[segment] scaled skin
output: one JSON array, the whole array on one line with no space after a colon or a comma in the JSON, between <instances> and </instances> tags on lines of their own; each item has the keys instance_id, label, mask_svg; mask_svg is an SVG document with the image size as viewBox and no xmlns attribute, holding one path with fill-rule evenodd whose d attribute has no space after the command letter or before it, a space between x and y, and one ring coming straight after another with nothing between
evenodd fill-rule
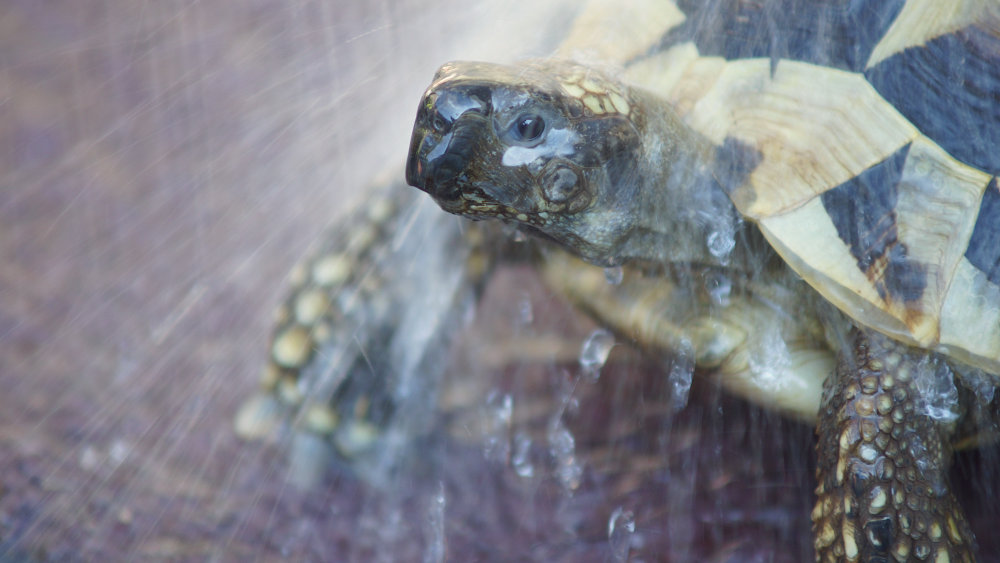
<instances>
[{"instance_id":1,"label":"scaled skin","mask_svg":"<svg viewBox=\"0 0 1000 563\"><path fill-rule=\"evenodd\" d=\"M726 265L730 256L713 256L702 243L687 244L692 232L703 235L699 242L718 229L735 230L740 219L711 174L712 154L709 143L681 124L674 112L644 91L617 85L596 71L575 64L544 61L517 68L481 63L455 62L442 67L420 105L407 166L407 182L430 193L445 210L474 219L498 217L557 242L593 264L611 266L638 261L660 264L668 261ZM544 124L538 131L519 132L525 121ZM664 180L679 189L659 189Z\"/></svg>"},{"instance_id":2,"label":"scaled skin","mask_svg":"<svg viewBox=\"0 0 1000 563\"><path fill-rule=\"evenodd\" d=\"M775 284L769 257L755 228L739 220L726 193L748 170L729 168L700 136L683 125L668 103L573 63L547 62L516 68L478 63L452 63L442 68L420 104L407 166L407 182L431 194L445 210L475 219L497 217L555 242L593 264L604 266L630 264L665 276L667 284L681 283L693 271L724 267L743 283ZM840 366L827 383L819 424L818 502L813 514L818 561L855 561L932 555L936 560L967 561L974 559L975 542L946 482L955 420L941 421L919 410L921 388L911 381L928 355L861 328L850 336L836 313L824 319L828 348L841 350ZM728 230L735 244L721 249L709 243L711 235ZM618 306L610 305L590 307L605 322ZM695 345L719 340L717 330L695 338ZM787 313L823 315L820 305ZM627 322L612 327L633 337ZM813 292L799 283L796 291ZM873 396L857 398L859 391Z\"/></svg>"}]
</instances>

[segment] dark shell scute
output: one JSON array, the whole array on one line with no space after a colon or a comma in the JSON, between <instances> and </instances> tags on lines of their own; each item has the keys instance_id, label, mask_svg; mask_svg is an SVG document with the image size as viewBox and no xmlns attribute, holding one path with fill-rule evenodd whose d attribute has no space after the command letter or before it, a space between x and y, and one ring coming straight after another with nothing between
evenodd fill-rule
<instances>
[{"instance_id":1,"label":"dark shell scute","mask_svg":"<svg viewBox=\"0 0 1000 563\"><path fill-rule=\"evenodd\" d=\"M903 1L852 0L848 2L803 2L799 0L781 0L769 2L749 2L738 0L679 0L678 5L687 17L686 22L671 32L664 41L667 45L684 41L694 41L702 55L721 56L729 60L761 57L770 58L775 65L778 59L790 59L859 72L863 70L872 51L903 6Z\"/></svg>"},{"instance_id":2,"label":"dark shell scute","mask_svg":"<svg viewBox=\"0 0 1000 563\"><path fill-rule=\"evenodd\" d=\"M954 157L994 175L1000 174L1000 37L975 27L968 27L958 32L938 37L921 46L912 47L889 57L865 72L866 77L879 92L919 129Z\"/></svg>"},{"instance_id":3,"label":"dark shell scute","mask_svg":"<svg viewBox=\"0 0 1000 563\"><path fill-rule=\"evenodd\" d=\"M840 238L849 248L859 267L874 284L882 298L906 302L919 301L926 287L926 270L924 266L909 259L906 245L898 240L896 206L898 199L898 186L910 147L906 145L887 158L848 181L822 194L821 201Z\"/></svg>"},{"instance_id":4,"label":"dark shell scute","mask_svg":"<svg viewBox=\"0 0 1000 563\"><path fill-rule=\"evenodd\" d=\"M715 179L727 194L731 194L738 188L744 185L748 182L750 175L763 159L760 151L733 137L727 137L722 144L716 148L715 161Z\"/></svg>"},{"instance_id":5,"label":"dark shell scute","mask_svg":"<svg viewBox=\"0 0 1000 563\"><path fill-rule=\"evenodd\" d=\"M983 272L991 283L1000 285L1000 187L995 176L985 191L978 215L965 256L970 263Z\"/></svg>"}]
</instances>

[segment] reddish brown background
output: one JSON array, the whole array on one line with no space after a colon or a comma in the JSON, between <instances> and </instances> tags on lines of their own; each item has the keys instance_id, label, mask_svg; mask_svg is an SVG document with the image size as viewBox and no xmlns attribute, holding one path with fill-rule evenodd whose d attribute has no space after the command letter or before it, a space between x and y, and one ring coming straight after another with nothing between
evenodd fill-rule
<instances>
[{"instance_id":1,"label":"reddish brown background","mask_svg":"<svg viewBox=\"0 0 1000 563\"><path fill-rule=\"evenodd\" d=\"M611 560L606 522L617 507L635 512L637 531L631 543L633 560L800 561L810 558L811 431L697 387L691 406L675 417L663 414L657 369L621 347L598 384L581 387L579 408L566 416L581 451L616 463L586 465L582 488L567 494L539 459L539 474L519 478L508 464L484 457L481 445L440 440L432 470L413 470L379 491L335 471L323 486L303 492L286 484L282 443L271 447L237 441L229 426L233 411L254 389L266 346L270 312L280 296L283 276L315 237L362 196L364 186L378 171L400 167L415 102L437 64L451 58L511 59L519 54L544 54L570 14L565 7L539 8L533 1L501 6L475 2L362 1L130 2L6 0L0 11L0 559L225 561L262 560ZM493 285L478 333L505 334L513 321L510 300L531 299L537 321L523 336L554 335L574 347L590 330L548 299L526 271L514 270ZM997 450L964 457L956 472L989 559L995 548ZM479 397L499 389L524 402L552 399L573 365L512 359L483 379ZM497 347L489 336L479 346Z\"/></svg>"}]
</instances>

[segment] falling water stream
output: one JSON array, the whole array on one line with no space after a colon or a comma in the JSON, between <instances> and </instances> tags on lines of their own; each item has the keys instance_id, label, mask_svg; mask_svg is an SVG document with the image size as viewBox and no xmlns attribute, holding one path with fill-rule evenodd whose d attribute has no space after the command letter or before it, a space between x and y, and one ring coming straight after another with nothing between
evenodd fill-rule
<instances>
[{"instance_id":1,"label":"falling water stream","mask_svg":"<svg viewBox=\"0 0 1000 563\"><path fill-rule=\"evenodd\" d=\"M7 0L0 8L0 431L0 560L291 561L651 561L662 560L799 561L811 558L812 430L699 385L684 358L651 360L555 301L525 267L504 270L490 284L445 380L444 414L426 455L379 484L357 477L345 464L331 464L319 483L302 489L291 475L287 442L242 442L231 429L235 409L254 392L266 354L272 311L281 298L286 274L320 234L342 222L375 178L400 174L417 99L438 65L450 59L511 60L550 53L578 5L577 1L257 0L249 2L67 1ZM621 271L608 271L609 284L620 281Z\"/></svg>"}]
</instances>

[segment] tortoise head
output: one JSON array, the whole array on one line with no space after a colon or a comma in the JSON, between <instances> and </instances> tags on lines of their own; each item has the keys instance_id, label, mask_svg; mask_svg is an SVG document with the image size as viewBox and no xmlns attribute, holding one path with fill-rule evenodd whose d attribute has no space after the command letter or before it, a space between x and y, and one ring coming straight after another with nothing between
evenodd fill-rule
<instances>
[{"instance_id":1,"label":"tortoise head","mask_svg":"<svg viewBox=\"0 0 1000 563\"><path fill-rule=\"evenodd\" d=\"M444 210L473 219L498 218L557 241L591 262L608 265L620 262L619 249L637 214L640 174L635 163L641 162L642 141L628 90L594 70L571 63L547 61L514 66L456 61L442 66L420 102L406 165L406 182L432 195Z\"/></svg>"}]
</instances>

